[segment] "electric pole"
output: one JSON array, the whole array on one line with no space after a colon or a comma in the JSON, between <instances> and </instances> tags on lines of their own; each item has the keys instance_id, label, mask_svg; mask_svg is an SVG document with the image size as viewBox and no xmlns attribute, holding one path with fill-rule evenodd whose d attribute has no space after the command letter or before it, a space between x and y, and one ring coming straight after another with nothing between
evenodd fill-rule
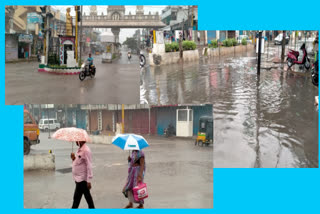
<instances>
[{"instance_id":1,"label":"electric pole","mask_svg":"<svg viewBox=\"0 0 320 214\"><path fill-rule=\"evenodd\" d=\"M259 35L258 48L258 62L257 69L257 73L258 77L260 75L260 71L261 57L261 43L262 35L262 31L259 31Z\"/></svg>"},{"instance_id":2,"label":"electric pole","mask_svg":"<svg viewBox=\"0 0 320 214\"><path fill-rule=\"evenodd\" d=\"M81 6L80 15L80 64L82 60L82 45L83 47L82 38L82 20L83 22L82 17L83 11L83 7L81 4L80 8Z\"/></svg>"}]
</instances>

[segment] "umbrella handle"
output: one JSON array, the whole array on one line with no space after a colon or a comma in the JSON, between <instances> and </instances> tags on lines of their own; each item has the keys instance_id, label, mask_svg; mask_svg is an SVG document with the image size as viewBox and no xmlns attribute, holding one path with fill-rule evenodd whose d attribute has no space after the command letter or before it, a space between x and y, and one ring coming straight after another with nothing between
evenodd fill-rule
<instances>
[{"instance_id":1,"label":"umbrella handle","mask_svg":"<svg viewBox=\"0 0 320 214\"><path fill-rule=\"evenodd\" d=\"M73 143L75 142L72 142L72 154L73 152Z\"/></svg>"}]
</instances>

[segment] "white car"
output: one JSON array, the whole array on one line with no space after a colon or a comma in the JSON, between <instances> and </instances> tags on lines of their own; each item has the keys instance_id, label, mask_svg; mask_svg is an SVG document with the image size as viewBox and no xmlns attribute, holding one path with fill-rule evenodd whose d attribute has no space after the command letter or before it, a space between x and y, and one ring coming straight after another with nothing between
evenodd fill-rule
<instances>
[{"instance_id":1,"label":"white car","mask_svg":"<svg viewBox=\"0 0 320 214\"><path fill-rule=\"evenodd\" d=\"M50 129L51 130L56 130L60 128L60 123L55 119L40 119L39 124L39 129L47 131Z\"/></svg>"}]
</instances>

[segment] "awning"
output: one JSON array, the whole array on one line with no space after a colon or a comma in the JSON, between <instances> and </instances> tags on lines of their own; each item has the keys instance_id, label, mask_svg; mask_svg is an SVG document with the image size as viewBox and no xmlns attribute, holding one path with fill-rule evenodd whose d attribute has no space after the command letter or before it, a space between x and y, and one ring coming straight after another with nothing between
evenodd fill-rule
<instances>
[{"instance_id":1,"label":"awning","mask_svg":"<svg viewBox=\"0 0 320 214\"><path fill-rule=\"evenodd\" d=\"M166 26L166 27L159 29L162 31L171 31L171 27L170 26Z\"/></svg>"}]
</instances>

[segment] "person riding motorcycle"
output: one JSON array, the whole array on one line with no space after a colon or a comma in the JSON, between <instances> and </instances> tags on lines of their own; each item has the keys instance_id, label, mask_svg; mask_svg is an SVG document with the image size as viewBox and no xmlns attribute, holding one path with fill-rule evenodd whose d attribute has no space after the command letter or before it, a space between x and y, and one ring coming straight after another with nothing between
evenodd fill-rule
<instances>
[{"instance_id":1,"label":"person riding motorcycle","mask_svg":"<svg viewBox=\"0 0 320 214\"><path fill-rule=\"evenodd\" d=\"M131 60L131 50L129 48L127 55L129 60Z\"/></svg>"},{"instance_id":2,"label":"person riding motorcycle","mask_svg":"<svg viewBox=\"0 0 320 214\"><path fill-rule=\"evenodd\" d=\"M91 53L89 53L89 56L87 60L89 63L90 68L93 64L93 58L91 57Z\"/></svg>"}]
</instances>

